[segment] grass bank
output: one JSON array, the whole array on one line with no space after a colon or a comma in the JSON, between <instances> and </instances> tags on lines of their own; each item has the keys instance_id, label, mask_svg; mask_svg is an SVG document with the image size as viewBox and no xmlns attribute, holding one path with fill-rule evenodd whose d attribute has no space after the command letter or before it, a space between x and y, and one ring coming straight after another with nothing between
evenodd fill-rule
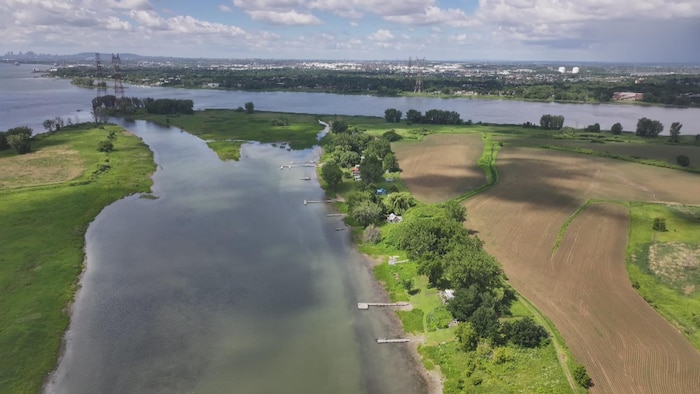
<instances>
[{"instance_id":1,"label":"grass bank","mask_svg":"<svg viewBox=\"0 0 700 394\"><path fill-rule=\"evenodd\" d=\"M129 194L148 191L152 183L150 176L155 169L152 153L140 139L115 126L108 125L98 128L87 125L76 125L52 134L35 137L30 154L20 156L8 151L0 152L0 168L13 168L12 174L3 173L4 180L12 178L10 186L3 181L0 190L0 237L3 243L0 254L0 355L0 392L13 393L37 393L46 375L55 367L60 345L69 320L68 307L77 289L78 276L83 269L85 232L89 224L104 207ZM98 142L107 138L110 131L115 131L114 152L106 153L97 151ZM61 154L70 160L57 160L50 158ZM62 175L50 178L47 174L56 174L57 168Z\"/></svg>"},{"instance_id":2,"label":"grass bank","mask_svg":"<svg viewBox=\"0 0 700 394\"><path fill-rule=\"evenodd\" d=\"M238 160L240 156L240 147L244 141L255 141L265 143L288 143L291 149L303 149L312 147L317 143L316 136L323 128L317 121L321 119L319 115L267 112L257 111L251 114L239 111L229 110L209 109L211 110L196 111L191 115L159 115L140 113L133 118L151 121L159 124L176 126L206 141L211 149L215 151L222 160Z\"/></svg>"},{"instance_id":3,"label":"grass bank","mask_svg":"<svg viewBox=\"0 0 700 394\"><path fill-rule=\"evenodd\" d=\"M627 247L627 267L631 282L643 298L672 324L677 327L696 348L700 350L700 207L694 206L630 203L630 215L629 240ZM664 218L667 231L657 231L653 229L654 218Z\"/></svg>"}]
</instances>

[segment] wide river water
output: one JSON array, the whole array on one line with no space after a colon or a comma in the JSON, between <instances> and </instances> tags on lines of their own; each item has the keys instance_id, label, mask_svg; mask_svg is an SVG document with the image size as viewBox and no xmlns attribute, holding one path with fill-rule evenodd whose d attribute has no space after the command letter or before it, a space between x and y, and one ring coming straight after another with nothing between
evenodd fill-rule
<instances>
[{"instance_id":1,"label":"wide river water","mask_svg":"<svg viewBox=\"0 0 700 394\"><path fill-rule=\"evenodd\" d=\"M634 130L638 119L644 117L661 121L667 133L671 123L677 121L683 124L682 134L700 134L700 108L672 108L636 105L594 104L568 104L458 98L445 99L422 97L383 97L293 92L251 92L199 89L195 90L128 86L125 95L140 97L193 99L196 109L209 108L236 108L251 100L259 110L303 113L382 116L386 108L396 108L406 113L410 108L422 111L436 109L456 111L466 120L470 119L474 122L521 124L528 121L537 124L543 114L563 115L567 126L581 128L597 122L606 130L619 121L625 130ZM46 65L19 65L0 64L0 130L27 124L37 132L43 131L42 120L59 116L76 121L90 120L91 99L96 95L93 90L75 87L67 80L43 78L31 73L32 68L47 69Z\"/></svg>"},{"instance_id":2,"label":"wide river water","mask_svg":"<svg viewBox=\"0 0 700 394\"><path fill-rule=\"evenodd\" d=\"M374 338L400 335L393 318L388 310L357 311L356 302L379 300L382 293L372 279L368 262L352 248L347 232L334 230L341 225L340 219L326 216L330 208L323 204L303 205L303 201L324 198L316 180L302 182L301 177L315 177L314 168L278 169L281 163L318 159L319 150L289 151L278 146L246 143L240 162L221 162L203 141L179 130L142 122L118 122L142 138L154 152L158 168L153 178L156 200L131 196L106 207L90 226L86 235L87 267L74 308L63 357L45 389L49 393L425 393L426 385L405 345L377 345ZM253 100L257 109L308 113L382 116L385 108L428 110L434 108L459 111L464 119L498 123L537 122L543 113L565 115L567 124L580 127L598 121L605 129L618 120L629 131L640 117L684 123L683 133L697 133L700 128L700 110L630 106L537 103L459 99L399 98L284 92L248 92L131 87L128 96L190 98L197 108L234 108ZM30 66L0 65L0 130L25 124L42 132L41 121L58 116L75 121L87 121L94 91L71 86L68 81L35 77Z\"/></svg>"},{"instance_id":3,"label":"wide river water","mask_svg":"<svg viewBox=\"0 0 700 394\"><path fill-rule=\"evenodd\" d=\"M357 311L357 301L381 299L381 292L372 279L368 262L352 248L347 232L334 231L343 224L338 217L327 217L330 208L324 204L303 204L303 200L321 200L324 194L316 181L302 181L300 177L315 177L315 169L307 167L279 170L281 163L318 159L319 149L294 151L263 144L244 144L241 162L222 162L201 140L187 133L141 121L121 124L141 137L154 152L159 167L153 178L156 200L130 196L107 207L89 227L87 234L87 265L66 338L66 352L46 391L50 393L418 393L427 390L405 346L377 345L376 337L400 335L386 310Z\"/></svg>"}]
</instances>

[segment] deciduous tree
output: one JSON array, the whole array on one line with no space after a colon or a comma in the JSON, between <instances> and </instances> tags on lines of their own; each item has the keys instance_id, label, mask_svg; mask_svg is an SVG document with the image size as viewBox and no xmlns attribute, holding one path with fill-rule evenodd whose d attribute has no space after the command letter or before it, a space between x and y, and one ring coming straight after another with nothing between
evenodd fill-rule
<instances>
[{"instance_id":1,"label":"deciduous tree","mask_svg":"<svg viewBox=\"0 0 700 394\"><path fill-rule=\"evenodd\" d=\"M244 105L245 110L246 114L253 114L254 112L254 103L252 102L246 102Z\"/></svg>"},{"instance_id":2,"label":"deciduous tree","mask_svg":"<svg viewBox=\"0 0 700 394\"><path fill-rule=\"evenodd\" d=\"M382 176L384 171L382 163L376 156L372 155L365 158L362 162L360 168L360 173L363 181L367 183L376 183L382 180L383 178Z\"/></svg>"},{"instance_id":3,"label":"deciduous tree","mask_svg":"<svg viewBox=\"0 0 700 394\"><path fill-rule=\"evenodd\" d=\"M669 131L670 135L670 141L673 142L680 142L680 131L683 125L679 122L673 122L671 126Z\"/></svg>"},{"instance_id":4,"label":"deciduous tree","mask_svg":"<svg viewBox=\"0 0 700 394\"><path fill-rule=\"evenodd\" d=\"M351 213L351 217L359 223L364 227L366 227L370 224L374 223L383 217L383 211L380 205L371 201L361 201L357 206L352 209Z\"/></svg>"},{"instance_id":5,"label":"deciduous tree","mask_svg":"<svg viewBox=\"0 0 700 394\"><path fill-rule=\"evenodd\" d=\"M623 130L622 124L618 122L614 124L613 124L611 128L611 134L616 135L621 135Z\"/></svg>"},{"instance_id":6,"label":"deciduous tree","mask_svg":"<svg viewBox=\"0 0 700 394\"><path fill-rule=\"evenodd\" d=\"M416 205L416 201L413 197L409 192L390 193L383 201L388 213L389 212L394 213L398 215L402 215L410 208Z\"/></svg>"},{"instance_id":7,"label":"deciduous tree","mask_svg":"<svg viewBox=\"0 0 700 394\"><path fill-rule=\"evenodd\" d=\"M396 123L400 122L402 116L402 112L399 110L392 108L385 110L385 118L386 122L391 123Z\"/></svg>"},{"instance_id":8,"label":"deciduous tree","mask_svg":"<svg viewBox=\"0 0 700 394\"><path fill-rule=\"evenodd\" d=\"M657 120L653 120L643 117L638 120L636 131L636 136L647 137L656 137L663 131L664 127L662 123Z\"/></svg>"},{"instance_id":9,"label":"deciduous tree","mask_svg":"<svg viewBox=\"0 0 700 394\"><path fill-rule=\"evenodd\" d=\"M331 190L335 191L337 186L341 183L343 174L341 169L335 161L327 161L321 168L321 177Z\"/></svg>"},{"instance_id":10,"label":"deciduous tree","mask_svg":"<svg viewBox=\"0 0 700 394\"><path fill-rule=\"evenodd\" d=\"M474 351L477 347L479 338L478 334L471 323L467 322L460 322L457 326L455 334L460 344L460 347L465 351Z\"/></svg>"}]
</instances>

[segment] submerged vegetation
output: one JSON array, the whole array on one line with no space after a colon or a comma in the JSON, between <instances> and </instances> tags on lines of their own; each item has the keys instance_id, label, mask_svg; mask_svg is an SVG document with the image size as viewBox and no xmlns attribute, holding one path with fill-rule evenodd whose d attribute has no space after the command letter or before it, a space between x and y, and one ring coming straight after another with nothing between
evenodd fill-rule
<instances>
[{"instance_id":1,"label":"submerged vegetation","mask_svg":"<svg viewBox=\"0 0 700 394\"><path fill-rule=\"evenodd\" d=\"M113 125L96 126L84 124L64 127L60 131L32 137L32 152L20 156L10 151L0 152L0 230L3 246L0 251L0 355L0 391L10 393L37 393L45 377L55 366L57 354L67 325L69 308L77 287L77 278L83 268L85 233L88 225L105 206L129 194L148 191L151 184L150 176L155 168L151 152L140 139ZM103 153L95 147L113 132L113 150Z\"/></svg>"}]
</instances>

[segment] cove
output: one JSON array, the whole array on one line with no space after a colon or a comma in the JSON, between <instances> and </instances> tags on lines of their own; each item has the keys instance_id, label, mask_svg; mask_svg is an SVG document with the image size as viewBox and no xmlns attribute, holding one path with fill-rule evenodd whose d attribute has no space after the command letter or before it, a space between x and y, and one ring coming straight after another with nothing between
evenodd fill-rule
<instances>
[{"instance_id":1,"label":"cove","mask_svg":"<svg viewBox=\"0 0 700 394\"><path fill-rule=\"evenodd\" d=\"M422 393L428 389L408 347L401 345L377 345L375 338L399 336L401 332L392 311L381 310L357 311L357 302L381 299L382 291L373 279L369 262L353 248L348 232L336 232L340 218L326 216L331 209L323 204L303 205L303 200L320 200L325 197L317 181L301 181L302 177L316 178L315 168L278 169L284 163L318 159L319 148L292 152L274 145L252 143L243 145L240 162L221 162L202 140L180 130L144 121L117 121L141 138L153 151L159 170L153 175L155 200L132 195L103 209L86 233L86 267L74 305L64 353L46 386L46 393L277 393Z\"/></svg>"}]
</instances>

